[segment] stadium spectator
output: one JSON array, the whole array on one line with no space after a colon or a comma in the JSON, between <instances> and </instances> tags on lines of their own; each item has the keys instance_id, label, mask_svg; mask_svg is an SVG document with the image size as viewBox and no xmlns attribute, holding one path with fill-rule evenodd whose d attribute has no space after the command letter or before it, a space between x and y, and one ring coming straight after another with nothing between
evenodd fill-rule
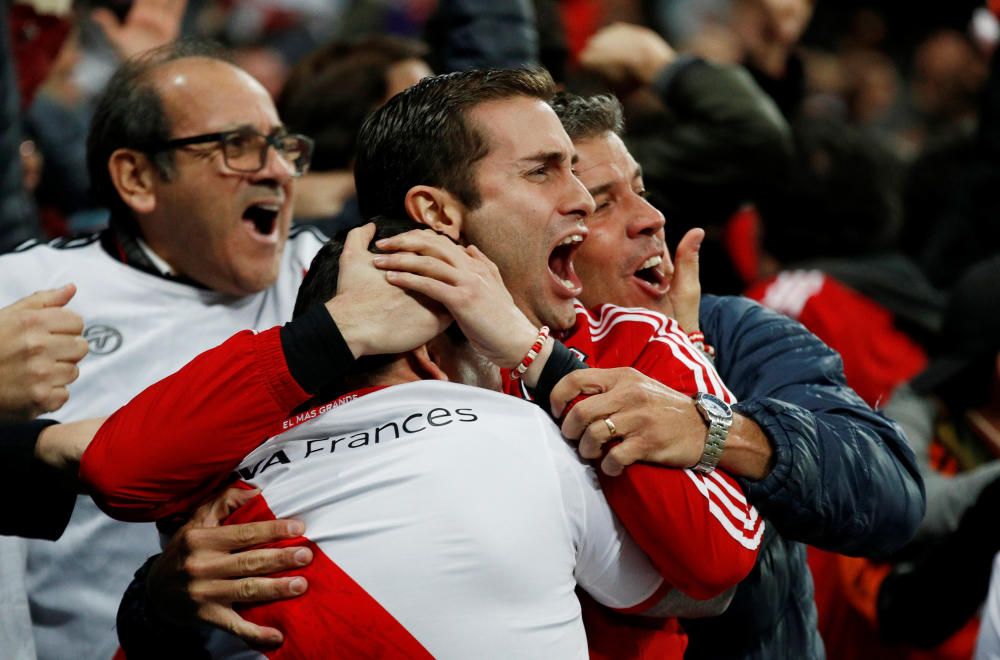
<instances>
[{"instance_id":1,"label":"stadium spectator","mask_svg":"<svg viewBox=\"0 0 1000 660\"><path fill-rule=\"evenodd\" d=\"M991 59L989 72L981 98L977 125L971 137L958 136L952 141L942 145L932 144L910 170L906 188L907 214L902 246L934 285L946 290L954 286L969 264L976 263L997 254L1000 236L996 219L995 192L997 185L996 161L1000 146L1000 49L996 49Z\"/></svg>"},{"instance_id":2,"label":"stadium spectator","mask_svg":"<svg viewBox=\"0 0 1000 660\"><path fill-rule=\"evenodd\" d=\"M811 622L815 616L800 540L856 553L883 553L904 542L909 531L885 520L868 519L865 534L856 533L858 501L867 500L900 512L908 505L895 488L886 486L909 460L898 436L885 435L886 445L865 442L851 447L844 441L852 432L883 425L844 387L830 387L824 404L805 394L806 382L820 383L839 371L833 364L818 369L818 356L827 352L810 336L810 349L784 350L807 337L795 324L742 299L707 297L702 300L701 318L686 319L673 302L677 287L689 287L683 272L691 267L684 260L697 260L697 246L688 245L691 235L678 247L676 269L662 244L663 216L641 199L644 175L617 135L622 131L621 109L612 97L581 98L564 95L554 105L577 150L580 179L594 195L597 209L588 220L589 235L574 260L584 285L581 301L591 307L609 301L631 307L649 307L677 317L687 331L701 329L718 352L716 364L724 381L743 401L737 409L751 413L769 438L762 446L727 446L722 465L739 476L750 477L744 484L751 502L756 502L779 533L765 542L757 569L740 585L732 608L721 619L685 624L691 640L688 657L771 657L785 653L805 658L819 653L821 643ZM866 466L879 465L885 472L862 489L811 473L809 452L822 452L825 473L855 474L857 456L866 455ZM797 420L783 425L797 430L789 436L777 433L762 411L766 397L781 400L790 412L795 405ZM643 458L683 466L682 441L661 445L658 457L648 455ZM774 460L786 452L801 476L783 482ZM606 67L627 62L634 50L605 51ZM805 430L811 417L830 425L830 432L813 435ZM776 338L764 355L751 347L762 337ZM649 442L648 419L634 423ZM613 390L590 398L588 404L616 394ZM844 500L843 507L828 507L822 503L834 499ZM776 495L790 489L799 494L793 498ZM748 449L752 460L733 460ZM620 432L627 438L629 424L619 424ZM768 373L769 385L758 380L760 373ZM620 397L637 394L623 387ZM775 594L774 583L783 585L782 593ZM590 373L571 376L586 381ZM606 651L613 655L613 640Z\"/></svg>"},{"instance_id":3,"label":"stadium spectator","mask_svg":"<svg viewBox=\"0 0 1000 660\"><path fill-rule=\"evenodd\" d=\"M689 55L679 55L653 31L635 25L617 24L595 34L581 55L581 65L611 81L628 108L634 89L649 91L664 108L657 112L631 112L625 140L631 154L643 167L643 178L652 203L669 219L666 229L667 242L675 246L691 228L702 227L707 231L700 253L703 288L718 295L742 292L745 281L730 255L731 236L730 219L744 204L755 201L779 185L793 149L790 130L775 105L740 66L718 64ZM743 245L741 252L752 252Z\"/></svg>"},{"instance_id":4,"label":"stadium spectator","mask_svg":"<svg viewBox=\"0 0 1000 660\"><path fill-rule=\"evenodd\" d=\"M924 344L934 334L941 318L941 294L926 282L917 267L897 250L901 220L897 181L898 163L886 149L859 131L836 120L802 118L793 123L795 154L788 167L781 187L759 200L762 241L762 259L764 277L748 289L745 295L800 322L842 356L847 383L873 408L884 407L894 389L917 374L927 362ZM817 604L819 630L831 658L846 654L856 631L864 628L844 590L864 562L813 546L808 552Z\"/></svg>"},{"instance_id":5,"label":"stadium spectator","mask_svg":"<svg viewBox=\"0 0 1000 660\"><path fill-rule=\"evenodd\" d=\"M975 125L980 96L988 71L986 63L969 38L955 30L939 30L929 36L919 44L914 55L914 69L911 87L917 109L921 114L930 138Z\"/></svg>"},{"instance_id":6,"label":"stadium spectator","mask_svg":"<svg viewBox=\"0 0 1000 660\"><path fill-rule=\"evenodd\" d=\"M940 326L942 295L923 279L918 268L897 249L902 217L898 189L898 165L888 151L858 131L837 121L804 119L794 123L795 155L787 169L783 185L759 202L764 262L772 262L772 270L746 292L748 296L798 320L842 355L849 384L873 407L883 406L895 388L918 373L926 362L924 345ZM853 321L858 317L867 319L863 325Z\"/></svg>"}]
</instances>

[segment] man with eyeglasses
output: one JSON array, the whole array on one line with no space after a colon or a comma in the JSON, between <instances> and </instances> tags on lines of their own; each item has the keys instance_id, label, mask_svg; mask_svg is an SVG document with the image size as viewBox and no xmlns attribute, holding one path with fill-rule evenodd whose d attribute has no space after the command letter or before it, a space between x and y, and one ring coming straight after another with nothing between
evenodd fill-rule
<instances>
[{"instance_id":1,"label":"man with eyeglasses","mask_svg":"<svg viewBox=\"0 0 1000 660\"><path fill-rule=\"evenodd\" d=\"M97 199L111 210L110 228L96 236L28 245L0 259L0 308L35 291L73 282L79 291L69 307L83 318L90 352L80 363L80 378L70 388L70 401L54 417L62 422L107 415L150 385L239 330L270 328L289 318L297 290L307 267L325 239L308 231L290 231L293 180L308 169L311 145L307 137L287 134L267 93L257 81L203 44L179 43L156 50L125 64L113 77L97 107L88 142L88 169ZM0 566L0 580L6 585L22 585L32 621L4 606L4 634L0 636L0 657L112 658L117 646L114 625L118 602L135 569L160 547L153 526L117 524L98 511L89 498L79 498L70 524L58 542L0 539L24 559L24 566ZM346 324L364 333L363 324Z\"/></svg>"}]
</instances>

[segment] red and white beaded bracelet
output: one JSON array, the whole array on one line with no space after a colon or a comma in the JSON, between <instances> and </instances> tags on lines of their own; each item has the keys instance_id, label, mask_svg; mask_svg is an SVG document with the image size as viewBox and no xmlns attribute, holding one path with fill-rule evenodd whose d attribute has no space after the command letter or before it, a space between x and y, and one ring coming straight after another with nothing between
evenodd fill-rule
<instances>
[{"instance_id":1,"label":"red and white beaded bracelet","mask_svg":"<svg viewBox=\"0 0 1000 660\"><path fill-rule=\"evenodd\" d=\"M704 334L699 331L698 331L687 334L688 338L695 347L702 351L705 355L714 360L716 352L714 347L706 342Z\"/></svg>"},{"instance_id":2,"label":"red and white beaded bracelet","mask_svg":"<svg viewBox=\"0 0 1000 660\"><path fill-rule=\"evenodd\" d=\"M548 326L542 326L539 331L535 341L519 364L510 372L511 379L516 380L522 377L527 370L537 357L549 336L550 330Z\"/></svg>"}]
</instances>

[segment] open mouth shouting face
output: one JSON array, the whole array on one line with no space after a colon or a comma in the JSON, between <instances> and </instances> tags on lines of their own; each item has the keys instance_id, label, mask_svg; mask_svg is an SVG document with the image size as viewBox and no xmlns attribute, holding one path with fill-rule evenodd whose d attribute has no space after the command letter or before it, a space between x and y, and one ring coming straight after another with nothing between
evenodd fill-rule
<instances>
[{"instance_id":1,"label":"open mouth shouting face","mask_svg":"<svg viewBox=\"0 0 1000 660\"><path fill-rule=\"evenodd\" d=\"M154 179L155 204L147 214L136 214L144 237L151 248L177 272L216 291L241 297L270 287L276 281L291 220L294 166L269 145L264 150L251 152L253 158L234 161L235 154L226 150L222 142L209 140L173 149L173 175ZM269 135L283 130L272 101L265 89L247 73L223 61L192 57L169 62L156 70L155 84L161 97L173 139L238 131Z\"/></svg>"},{"instance_id":2,"label":"open mouth shouting face","mask_svg":"<svg viewBox=\"0 0 1000 660\"><path fill-rule=\"evenodd\" d=\"M283 203L281 199L276 200L265 200L251 203L244 212L241 218L244 228L252 239L266 243L276 243L278 239L279 217Z\"/></svg>"},{"instance_id":3,"label":"open mouth shouting face","mask_svg":"<svg viewBox=\"0 0 1000 660\"><path fill-rule=\"evenodd\" d=\"M674 269L664 242L663 215L646 201L640 169L618 136L610 132L601 136L578 140L575 144L579 158L577 168L580 178L595 199L595 211L586 221L590 236L580 249L575 259L580 278L584 286L580 300L590 308L609 303L629 307L642 307L669 312L666 295L669 291Z\"/></svg>"},{"instance_id":4,"label":"open mouth shouting face","mask_svg":"<svg viewBox=\"0 0 1000 660\"><path fill-rule=\"evenodd\" d=\"M575 271L573 258L586 238L586 232L582 225L573 228L552 247L548 259L548 271L555 283L556 289L565 297L569 299L577 298L582 291L582 284Z\"/></svg>"},{"instance_id":5,"label":"open mouth shouting face","mask_svg":"<svg viewBox=\"0 0 1000 660\"><path fill-rule=\"evenodd\" d=\"M525 96L482 103L470 111L469 118L483 132L491 151L476 164L475 180L481 203L466 214L462 229L464 239L480 248L497 266L515 302L534 323L547 325L556 331L571 328L575 321L574 301L584 287L573 262L586 240L588 231L582 219L593 210L593 201L573 171L574 153L573 146L552 109L543 101Z\"/></svg>"}]
</instances>

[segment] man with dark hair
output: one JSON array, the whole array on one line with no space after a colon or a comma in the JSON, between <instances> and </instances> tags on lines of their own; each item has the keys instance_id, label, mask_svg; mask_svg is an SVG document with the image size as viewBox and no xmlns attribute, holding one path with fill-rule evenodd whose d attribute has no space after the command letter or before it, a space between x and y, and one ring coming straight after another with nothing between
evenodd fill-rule
<instances>
[{"instance_id":1,"label":"man with dark hair","mask_svg":"<svg viewBox=\"0 0 1000 660\"><path fill-rule=\"evenodd\" d=\"M67 307L82 316L90 353L80 362L80 378L70 386L70 400L54 417L63 422L108 414L144 388L240 329L266 329L289 317L295 292L321 239L309 232L289 233L293 180L309 165L309 140L286 132L266 91L250 75L215 55L215 48L182 42L161 48L128 63L113 78L94 115L89 161L97 193L112 209L111 228L97 236L27 246L0 259L0 307L37 290L74 280L79 292ZM5 583L22 586L31 608L35 648L41 657L111 657L117 648L113 628L119 598L136 567L159 546L152 526L121 526L100 513L88 497L79 500L70 523L59 543L28 542L25 574L4 576ZM344 338L363 354L356 337L371 340L364 315L352 323L345 312ZM4 636L0 655L14 657L30 646L31 641ZM295 341L275 330L265 355L281 355L281 341ZM20 573L25 569L6 565L5 570Z\"/></svg>"},{"instance_id":2,"label":"man with dark hair","mask_svg":"<svg viewBox=\"0 0 1000 660\"><path fill-rule=\"evenodd\" d=\"M556 91L550 75L543 70L511 69L507 70L475 70L432 77L418 83L416 92L403 94L392 100L391 107L379 109L379 121L366 120L359 135L355 175L362 215L368 219L375 216L402 217L412 215L405 206L407 193L413 186L426 185L445 188L462 204L472 210L477 209L482 201L475 179L476 166L493 148L482 128L470 115L474 109L487 102L521 98L547 102Z\"/></svg>"},{"instance_id":3,"label":"man with dark hair","mask_svg":"<svg viewBox=\"0 0 1000 660\"><path fill-rule=\"evenodd\" d=\"M173 151L155 148L171 138L171 128L162 99L154 83L152 74L155 69L172 61L192 57L226 61L225 51L212 43L192 40L157 49L142 56L123 63L105 89L95 110L88 136L87 155L88 174L95 201L114 212L120 212L127 218L131 210L124 203L112 179L108 164L112 154L119 149L126 148L148 153L159 176L165 179L170 178L174 161Z\"/></svg>"},{"instance_id":4,"label":"man with dark hair","mask_svg":"<svg viewBox=\"0 0 1000 660\"><path fill-rule=\"evenodd\" d=\"M716 367L727 384L742 401L734 407L759 424L758 462L738 463L724 452L721 465L739 477L750 499L778 532L766 539L756 568L740 586L729 610L719 618L685 624L694 657L772 657L777 653L809 658L820 654L822 645L815 628L815 612L802 541L851 553L884 554L905 541L917 519L914 501L920 497L913 464L900 435L845 388L833 353L795 323L743 298L704 296L699 316L672 305L685 263L674 268L663 241L664 217L644 200L642 171L620 139L623 127L621 107L614 97L560 95L553 104L577 150L579 177L595 198L596 209L587 222L590 234L574 259L585 287L580 299L589 306L607 302L656 309L677 318L686 330L701 330L716 349ZM666 443L655 443L637 458L683 467L697 448L696 439L675 435ZM606 393L576 407L562 429L574 438L589 422L586 406L602 406L601 399L617 395L605 382ZM700 231L686 235L677 250L678 262L696 257ZM597 373L577 372L572 388L558 387L553 398L566 399ZM634 396L636 383L623 378L617 397ZM857 487L858 460L871 472L862 489ZM680 397L655 399L658 407L687 405ZM585 438L580 449L586 457L601 447ZM629 425L620 424L628 444ZM818 476L819 458L827 478ZM859 510L870 510L876 515L858 516ZM850 476L850 480L829 478L836 474ZM608 653L614 648L610 629Z\"/></svg>"},{"instance_id":5,"label":"man with dark hair","mask_svg":"<svg viewBox=\"0 0 1000 660\"><path fill-rule=\"evenodd\" d=\"M361 210L391 208L384 195L401 196L407 215L452 239L477 246L496 264L514 301L533 326L546 325L535 342L539 360L563 362L566 348L545 338L549 327L591 367L632 366L694 397L701 406L706 393L723 416L736 454L745 440L745 420L728 412L731 396L706 358L669 318L607 304L592 314L574 302L582 287L573 267L573 256L587 235L581 220L593 211L592 199L574 175L574 149L548 102L553 91L549 75L525 71L475 71L427 79L387 103L369 118L362 130L356 172ZM714 459L700 454L689 464L697 472L669 471L636 464L624 473L605 462L601 481L608 498L631 533L673 585L701 599L723 590L726 577L707 570L697 545L672 545L669 561L652 549L650 524L704 541L742 566L740 550L729 556L732 541L744 550L756 548L759 540L750 535L713 536L712 513L688 497L687 487L716 476ZM380 248L419 253L384 256L375 261L383 268L408 272L390 273L390 281L443 302L466 332L478 323L467 296L432 291L440 277L447 285L462 280L469 258L443 238L417 232L380 242ZM431 117L463 135L464 149L434 149L433 173L424 176L410 163L426 161L420 154L430 134ZM530 396L517 377L518 364L497 363L515 370L504 385L509 393ZM681 424L704 436L705 424L694 404ZM592 430L614 438L617 429L609 414L597 422ZM529 327L509 339L527 346L536 332ZM676 516L681 500L688 500L690 515ZM433 257L441 257L452 267L440 272ZM409 163L401 177L396 174L397 162ZM462 193L465 183L448 183L464 178L473 189ZM385 182L368 188L361 182ZM543 389L538 395L543 402L549 397Z\"/></svg>"}]
</instances>

